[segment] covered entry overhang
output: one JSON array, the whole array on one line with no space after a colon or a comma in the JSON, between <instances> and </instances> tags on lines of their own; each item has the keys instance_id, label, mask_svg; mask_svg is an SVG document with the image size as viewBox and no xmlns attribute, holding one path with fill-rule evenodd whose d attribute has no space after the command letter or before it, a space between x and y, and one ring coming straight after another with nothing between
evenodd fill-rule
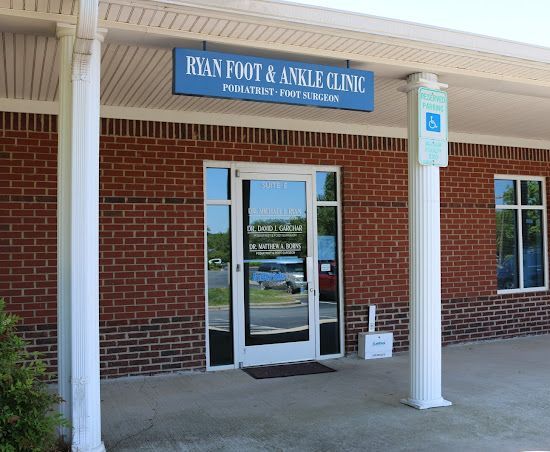
<instances>
[{"instance_id":1,"label":"covered entry overhang","mask_svg":"<svg viewBox=\"0 0 550 452\"><path fill-rule=\"evenodd\" d=\"M550 137L545 121L549 112L550 50L529 45L382 18L273 1L227 2L210 0L173 2L151 1L100 1L98 27L108 30L102 47L101 70L101 117L230 125L363 134L391 137L406 137L406 102L399 90L408 75L415 72L436 72L442 82L449 84L450 141L548 148ZM345 67L348 59L351 68L375 71L375 111L370 113L171 95L172 48L179 47L202 49L204 40L208 50L279 58ZM57 23L76 24L77 0L27 2L5 0L0 4L1 60L6 63L0 74L0 94L3 109L13 111L58 113L59 42L55 36Z\"/></svg>"},{"instance_id":2,"label":"covered entry overhang","mask_svg":"<svg viewBox=\"0 0 550 452\"><path fill-rule=\"evenodd\" d=\"M405 138L409 133L406 96L399 92L411 74L424 74L420 79L448 84L450 141L550 150L550 130L547 125L550 109L550 50L473 35L384 19L284 3L257 0L226 5L223 1L168 2L158 1L100 1L98 27L106 31L100 51L99 36L92 64L101 87L89 90L90 102L100 102L100 113L86 117L90 124L97 123L98 117L241 126ZM370 70L375 72L375 111L371 113L172 95L172 65L171 52L173 47L202 48L205 41L208 50L236 53L339 66ZM66 39L77 22L78 1L27 2L8 0L0 3L0 59L4 64L0 71L0 111L58 114L63 122L60 94L70 86L70 79L62 80L72 61L62 56L73 47ZM440 383L433 386L426 382L440 380L437 329L433 348L417 349L418 362L438 365L411 367L411 404L421 408L443 405ZM99 450L98 407L83 407L75 400L67 416L80 419L77 432L88 442L75 444L83 450ZM74 345L60 357L60 369L83 357L85 345L97 355L97 337L82 337L83 330L75 330L74 317L72 322L60 323L60 331L65 328ZM64 398L87 391L96 392L94 400L99 401L96 370L76 381L70 379L71 371L66 369L61 385ZM93 203L84 206L79 222L69 205L65 205L72 236L86 237L97 218ZM440 314L438 304L421 304L418 316L425 316L412 334L430 334ZM85 188L92 189L81 199L93 201L98 168L83 165L81 177L89 177L89 185L73 184L71 196L82 195ZM74 268L60 253L59 275L66 274L74 283ZM91 312L97 312L98 295L93 293L80 315L82 320ZM74 122L60 129L60 143L82 129ZM59 288L60 305L69 309L82 302L65 293ZM418 173L418 179L438 190L438 176ZM414 228L424 234L440 233L428 224L417 224ZM409 201L418 209L424 209L422 195ZM87 244L91 250L97 249L97 237ZM427 244L419 240L415 245L421 252ZM59 245L71 235L61 233ZM60 194L67 182L59 181ZM97 141L97 133L88 139ZM83 106L73 103L73 110ZM74 180L74 170L68 174Z\"/></svg>"}]
</instances>

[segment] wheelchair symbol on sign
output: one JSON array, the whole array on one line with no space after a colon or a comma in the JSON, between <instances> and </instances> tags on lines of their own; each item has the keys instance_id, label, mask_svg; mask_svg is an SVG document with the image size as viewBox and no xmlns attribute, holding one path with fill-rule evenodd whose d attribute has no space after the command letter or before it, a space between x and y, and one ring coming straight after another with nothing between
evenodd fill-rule
<instances>
[{"instance_id":1,"label":"wheelchair symbol on sign","mask_svg":"<svg viewBox=\"0 0 550 452\"><path fill-rule=\"evenodd\" d=\"M439 114L431 113L426 113L426 127L427 131L432 132L440 132L441 130L441 118Z\"/></svg>"}]
</instances>

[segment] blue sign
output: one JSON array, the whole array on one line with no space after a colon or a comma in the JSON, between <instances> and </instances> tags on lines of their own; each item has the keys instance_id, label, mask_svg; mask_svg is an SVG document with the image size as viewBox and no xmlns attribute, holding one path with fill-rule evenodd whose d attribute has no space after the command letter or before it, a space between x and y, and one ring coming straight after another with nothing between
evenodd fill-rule
<instances>
[{"instance_id":1,"label":"blue sign","mask_svg":"<svg viewBox=\"0 0 550 452\"><path fill-rule=\"evenodd\" d=\"M259 282L274 282L272 281L278 282L285 281L287 276L283 273L279 273L257 272L253 272L252 275L251 279L254 281Z\"/></svg>"},{"instance_id":2,"label":"blue sign","mask_svg":"<svg viewBox=\"0 0 550 452\"><path fill-rule=\"evenodd\" d=\"M336 236L318 236L318 260L336 260Z\"/></svg>"},{"instance_id":3,"label":"blue sign","mask_svg":"<svg viewBox=\"0 0 550 452\"><path fill-rule=\"evenodd\" d=\"M439 114L428 112L426 112L426 130L432 132L441 132L441 118Z\"/></svg>"},{"instance_id":4,"label":"blue sign","mask_svg":"<svg viewBox=\"0 0 550 452\"><path fill-rule=\"evenodd\" d=\"M180 94L271 102L363 111L372 111L374 107L374 77L373 72L271 59L180 48L174 48L173 53L173 94Z\"/></svg>"}]
</instances>

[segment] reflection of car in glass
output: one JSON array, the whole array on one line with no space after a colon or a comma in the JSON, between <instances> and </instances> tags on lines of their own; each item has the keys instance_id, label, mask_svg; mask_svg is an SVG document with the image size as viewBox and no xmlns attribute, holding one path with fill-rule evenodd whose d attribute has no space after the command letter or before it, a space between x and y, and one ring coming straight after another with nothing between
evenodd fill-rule
<instances>
[{"instance_id":1,"label":"reflection of car in glass","mask_svg":"<svg viewBox=\"0 0 550 452\"><path fill-rule=\"evenodd\" d=\"M319 261L319 297L320 301L337 301L337 281L336 266L335 261Z\"/></svg>"},{"instance_id":2,"label":"reflection of car in glass","mask_svg":"<svg viewBox=\"0 0 550 452\"><path fill-rule=\"evenodd\" d=\"M285 289L290 293L296 293L306 288L307 284L304 280L304 267L302 262L274 262L272 263L265 263L261 264L257 272L252 273L252 280L256 281L259 285L260 289Z\"/></svg>"},{"instance_id":3,"label":"reflection of car in glass","mask_svg":"<svg viewBox=\"0 0 550 452\"><path fill-rule=\"evenodd\" d=\"M208 260L208 270L211 271L227 271L228 269L229 263L224 261L222 258L213 258Z\"/></svg>"}]
</instances>

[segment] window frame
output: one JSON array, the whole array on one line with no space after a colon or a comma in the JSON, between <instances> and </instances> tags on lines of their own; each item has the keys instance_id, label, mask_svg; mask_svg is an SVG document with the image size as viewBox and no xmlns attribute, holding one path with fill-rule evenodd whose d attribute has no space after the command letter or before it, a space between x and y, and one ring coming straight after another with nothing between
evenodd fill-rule
<instances>
[{"instance_id":1,"label":"window frame","mask_svg":"<svg viewBox=\"0 0 550 452\"><path fill-rule=\"evenodd\" d=\"M512 210L516 212L518 259L518 277L519 287L512 289L498 289L498 279L496 280L497 286L497 294L507 294L537 292L548 290L548 265L547 230L547 206L545 177L537 176L499 174L494 176L494 180L511 180L515 181L516 191L516 204L510 205L496 205L494 182L493 183L493 196L495 208L495 215L498 210ZM523 235L522 212L525 210L538 210L542 211L542 221L543 229L542 233L544 260L544 269L543 274L544 282L544 286L531 287L527 288L523 287L524 283L523 250ZM521 181L536 181L541 183L541 191L542 205L522 205Z\"/></svg>"},{"instance_id":2,"label":"window frame","mask_svg":"<svg viewBox=\"0 0 550 452\"><path fill-rule=\"evenodd\" d=\"M223 370L234 369L236 345L234 339L235 335L234 310L234 288L232 283L230 305L230 314L231 334L233 342L233 364L216 365L212 366L210 362L209 307L208 286L208 235L207 231L208 223L208 216L207 214L209 206L228 206L230 211L229 222L231 232L230 236L231 244L231 261L235 262L234 238L235 232L233 226L233 221L234 211L233 200L234 194L231 182L233 177L233 168L228 162L208 161L203 161L203 209L204 223L203 227L204 247L203 251L204 255L204 281L205 313L205 357L207 370ZM229 186L230 186L229 199L224 200L218 199L209 200L207 197L207 172L209 168L219 168L228 170Z\"/></svg>"}]
</instances>

